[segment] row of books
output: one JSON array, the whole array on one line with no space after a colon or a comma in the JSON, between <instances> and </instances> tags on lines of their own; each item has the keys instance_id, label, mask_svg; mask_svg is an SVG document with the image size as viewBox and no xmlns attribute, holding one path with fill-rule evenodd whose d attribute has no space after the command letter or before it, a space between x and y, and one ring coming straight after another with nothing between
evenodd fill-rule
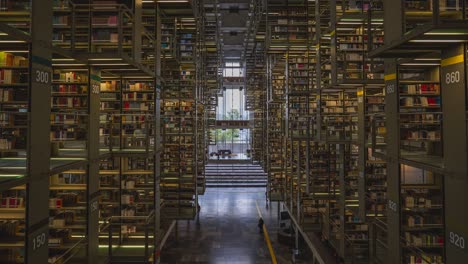
<instances>
[{"instance_id":1,"label":"row of books","mask_svg":"<svg viewBox=\"0 0 468 264\"><path fill-rule=\"evenodd\" d=\"M440 94L440 84L434 83L432 84L406 84L400 85L401 93L412 94Z\"/></svg>"},{"instance_id":2,"label":"row of books","mask_svg":"<svg viewBox=\"0 0 468 264\"><path fill-rule=\"evenodd\" d=\"M440 106L441 101L440 97L404 97L400 99L400 106L403 107L433 107Z\"/></svg>"},{"instance_id":3,"label":"row of books","mask_svg":"<svg viewBox=\"0 0 468 264\"><path fill-rule=\"evenodd\" d=\"M1 200L0 208L24 208L24 198L22 197L16 197L13 196L9 197L2 197Z\"/></svg>"},{"instance_id":4,"label":"row of books","mask_svg":"<svg viewBox=\"0 0 468 264\"><path fill-rule=\"evenodd\" d=\"M88 77L87 74L80 73L76 72L63 72L59 71L61 72L54 72L53 77L54 81L61 82L86 82L88 81Z\"/></svg>"},{"instance_id":5,"label":"row of books","mask_svg":"<svg viewBox=\"0 0 468 264\"><path fill-rule=\"evenodd\" d=\"M444 244L444 237L439 234L431 233L421 233L405 232L405 236L406 244L409 246L443 246Z\"/></svg>"},{"instance_id":6,"label":"row of books","mask_svg":"<svg viewBox=\"0 0 468 264\"><path fill-rule=\"evenodd\" d=\"M18 236L18 235L21 231L23 225L22 221L16 220L0 220L0 237L6 237L13 238Z\"/></svg>"},{"instance_id":7,"label":"row of books","mask_svg":"<svg viewBox=\"0 0 468 264\"><path fill-rule=\"evenodd\" d=\"M134 101L141 100L154 100L154 95L151 93L142 93L134 92L132 93L127 93L123 94L123 100L136 100Z\"/></svg>"},{"instance_id":8,"label":"row of books","mask_svg":"<svg viewBox=\"0 0 468 264\"><path fill-rule=\"evenodd\" d=\"M407 196L409 197L405 197L405 206L408 208L430 208L435 205L443 206L441 201L436 201L434 205L433 202L433 200L423 196L424 197L419 197Z\"/></svg>"},{"instance_id":9,"label":"row of books","mask_svg":"<svg viewBox=\"0 0 468 264\"><path fill-rule=\"evenodd\" d=\"M407 255L405 263L408 264L438 264L443 263L443 257L440 255L436 255L430 254L432 255L424 254L424 253L420 255Z\"/></svg>"},{"instance_id":10,"label":"row of books","mask_svg":"<svg viewBox=\"0 0 468 264\"><path fill-rule=\"evenodd\" d=\"M109 16L93 16L92 19L92 25L100 25L115 26L118 24L118 20L117 16L113 15Z\"/></svg>"},{"instance_id":11,"label":"row of books","mask_svg":"<svg viewBox=\"0 0 468 264\"><path fill-rule=\"evenodd\" d=\"M405 139L412 140L426 140L433 141L440 140L441 138L441 132L437 130L435 131L421 130L419 131L407 131L406 134L407 135L403 134Z\"/></svg>"},{"instance_id":12,"label":"row of books","mask_svg":"<svg viewBox=\"0 0 468 264\"><path fill-rule=\"evenodd\" d=\"M60 26L64 25L68 25L69 23L69 16L53 16L52 22L54 26L56 26L60 25Z\"/></svg>"},{"instance_id":13,"label":"row of books","mask_svg":"<svg viewBox=\"0 0 468 264\"><path fill-rule=\"evenodd\" d=\"M25 73L19 71L7 69L0 69L0 84L27 84L28 79L28 75Z\"/></svg>"},{"instance_id":14,"label":"row of books","mask_svg":"<svg viewBox=\"0 0 468 264\"><path fill-rule=\"evenodd\" d=\"M59 85L54 85L52 88L52 93L69 94L73 94L86 95L88 90L88 86L82 85L78 85L72 84L74 85L68 85L63 84ZM69 82L73 82L75 81L71 81Z\"/></svg>"},{"instance_id":15,"label":"row of books","mask_svg":"<svg viewBox=\"0 0 468 264\"><path fill-rule=\"evenodd\" d=\"M51 101L51 107L54 108L83 108L87 107L88 103L87 99L79 97L53 97Z\"/></svg>"},{"instance_id":16,"label":"row of books","mask_svg":"<svg viewBox=\"0 0 468 264\"><path fill-rule=\"evenodd\" d=\"M0 51L0 68L1 66L14 67L27 67L29 64L29 60L22 56L18 56L14 55L11 53L3 51Z\"/></svg>"},{"instance_id":17,"label":"row of books","mask_svg":"<svg viewBox=\"0 0 468 264\"><path fill-rule=\"evenodd\" d=\"M13 138L0 138L0 150L8 150L15 149L15 139Z\"/></svg>"}]
</instances>

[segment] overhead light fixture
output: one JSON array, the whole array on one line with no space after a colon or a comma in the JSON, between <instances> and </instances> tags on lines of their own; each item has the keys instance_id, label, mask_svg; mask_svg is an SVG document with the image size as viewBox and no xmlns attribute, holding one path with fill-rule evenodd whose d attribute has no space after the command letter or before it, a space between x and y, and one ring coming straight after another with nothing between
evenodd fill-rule
<instances>
[{"instance_id":1,"label":"overhead light fixture","mask_svg":"<svg viewBox=\"0 0 468 264\"><path fill-rule=\"evenodd\" d=\"M404 63L400 65L404 66L437 66L441 64L439 63Z\"/></svg>"},{"instance_id":2,"label":"overhead light fixture","mask_svg":"<svg viewBox=\"0 0 468 264\"><path fill-rule=\"evenodd\" d=\"M429 61L440 60L440 58L417 58L413 60L417 61Z\"/></svg>"},{"instance_id":3,"label":"overhead light fixture","mask_svg":"<svg viewBox=\"0 0 468 264\"><path fill-rule=\"evenodd\" d=\"M74 59L68 58L53 58L52 61L76 61Z\"/></svg>"},{"instance_id":4,"label":"overhead light fixture","mask_svg":"<svg viewBox=\"0 0 468 264\"><path fill-rule=\"evenodd\" d=\"M52 66L57 66L55 67L64 66L86 66L86 64L74 63L66 63L64 64L52 64Z\"/></svg>"},{"instance_id":5,"label":"overhead light fixture","mask_svg":"<svg viewBox=\"0 0 468 264\"><path fill-rule=\"evenodd\" d=\"M424 33L424 35L435 35L446 36L463 35L468 35L468 32L451 32L435 31L432 31Z\"/></svg>"},{"instance_id":6,"label":"overhead light fixture","mask_svg":"<svg viewBox=\"0 0 468 264\"><path fill-rule=\"evenodd\" d=\"M158 0L157 3L184 3L188 2L188 0Z\"/></svg>"},{"instance_id":7,"label":"overhead light fixture","mask_svg":"<svg viewBox=\"0 0 468 264\"><path fill-rule=\"evenodd\" d=\"M27 50L16 50L18 51L14 50L6 50L2 52L9 53L29 53L29 51Z\"/></svg>"},{"instance_id":8,"label":"overhead light fixture","mask_svg":"<svg viewBox=\"0 0 468 264\"><path fill-rule=\"evenodd\" d=\"M123 59L119 58L90 58L89 61L120 61Z\"/></svg>"},{"instance_id":9,"label":"overhead light fixture","mask_svg":"<svg viewBox=\"0 0 468 264\"><path fill-rule=\"evenodd\" d=\"M99 63L95 64L92 64L92 66L127 66L130 64L126 63Z\"/></svg>"},{"instance_id":10,"label":"overhead light fixture","mask_svg":"<svg viewBox=\"0 0 468 264\"><path fill-rule=\"evenodd\" d=\"M0 40L0 43L24 43L27 41L17 40Z\"/></svg>"},{"instance_id":11,"label":"overhead light fixture","mask_svg":"<svg viewBox=\"0 0 468 264\"><path fill-rule=\"evenodd\" d=\"M468 40L443 40L439 39L433 40L435 39L422 39L418 40L411 40L408 42L419 43L450 43L454 43L467 42Z\"/></svg>"}]
</instances>

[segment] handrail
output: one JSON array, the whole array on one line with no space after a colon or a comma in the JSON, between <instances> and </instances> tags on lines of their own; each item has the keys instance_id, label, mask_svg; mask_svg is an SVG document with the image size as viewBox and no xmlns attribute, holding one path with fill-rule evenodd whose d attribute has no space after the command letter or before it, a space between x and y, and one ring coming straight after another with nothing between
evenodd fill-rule
<instances>
[{"instance_id":1,"label":"handrail","mask_svg":"<svg viewBox=\"0 0 468 264\"><path fill-rule=\"evenodd\" d=\"M84 237L77 241L73 246L69 248L58 257L53 263L63 263L60 260L64 259L67 254L78 247L78 246L83 246L84 244L82 245L82 242L87 240L87 238L85 235ZM73 256L71 256L67 258L69 259Z\"/></svg>"},{"instance_id":2,"label":"handrail","mask_svg":"<svg viewBox=\"0 0 468 264\"><path fill-rule=\"evenodd\" d=\"M110 224L112 225L116 222L113 222L114 219L129 220L146 220L144 224L148 224L149 223L151 219L153 219L155 215L155 211L153 209L148 215L144 216L111 216L108 218L107 219L109 223Z\"/></svg>"}]
</instances>

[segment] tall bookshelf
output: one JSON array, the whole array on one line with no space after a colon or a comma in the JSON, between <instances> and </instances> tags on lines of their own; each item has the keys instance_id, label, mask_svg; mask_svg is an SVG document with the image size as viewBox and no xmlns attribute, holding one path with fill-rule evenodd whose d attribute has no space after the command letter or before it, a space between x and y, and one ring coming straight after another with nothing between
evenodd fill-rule
<instances>
[{"instance_id":1,"label":"tall bookshelf","mask_svg":"<svg viewBox=\"0 0 468 264\"><path fill-rule=\"evenodd\" d=\"M401 165L401 212L402 262L407 263L445 263L444 236L445 230L445 218L443 210L444 198L443 182L441 175L419 169L405 165Z\"/></svg>"},{"instance_id":2,"label":"tall bookshelf","mask_svg":"<svg viewBox=\"0 0 468 264\"><path fill-rule=\"evenodd\" d=\"M87 69L64 70L58 67L54 67L52 79L51 104L51 113L50 117L51 129L50 133L51 149L51 157L87 157L87 151L88 112L89 106L89 74Z\"/></svg>"},{"instance_id":3,"label":"tall bookshelf","mask_svg":"<svg viewBox=\"0 0 468 264\"><path fill-rule=\"evenodd\" d=\"M201 125L202 105L198 105L195 99L196 72L194 63L196 38L192 23L179 20L175 20L174 29L177 33L174 39L179 45L176 58L167 57L164 61L165 65L163 75L165 82L165 88L162 94L161 113L163 120L162 134L163 138L161 192L165 202L164 212L168 218L192 218L196 211L197 182L202 175L202 171L196 171L197 166L202 170L203 164L195 164L195 160L197 148L196 143L196 136L202 136L196 125ZM203 187L203 182L200 182L199 187ZM199 137L198 142L202 141Z\"/></svg>"},{"instance_id":4,"label":"tall bookshelf","mask_svg":"<svg viewBox=\"0 0 468 264\"><path fill-rule=\"evenodd\" d=\"M101 97L100 102L100 147L107 155L102 157L99 164L99 179L100 193L99 210L101 221L106 221L110 218L121 219L119 218L146 217L152 215L155 208L156 193L155 186L155 160L151 154L154 150L155 140L155 125L152 117L154 113L156 101L154 81L150 79L127 78L124 76L120 78L110 77L102 79L100 86ZM112 238L105 234L101 239L101 243L122 243L123 239L131 245L144 241L138 237L144 236L145 232L141 226L132 221L120 222L120 229L112 233Z\"/></svg>"},{"instance_id":5,"label":"tall bookshelf","mask_svg":"<svg viewBox=\"0 0 468 264\"><path fill-rule=\"evenodd\" d=\"M285 100L284 102L286 79L285 81L284 70L285 64L284 59L280 59L275 65L272 65L272 72L271 83L268 83L271 87L270 95L272 100L267 103L267 138L268 142L267 159L267 167L269 179L269 186L270 200L274 201L284 199L286 185L285 178L285 143L283 137L282 137L285 125Z\"/></svg>"},{"instance_id":6,"label":"tall bookshelf","mask_svg":"<svg viewBox=\"0 0 468 264\"><path fill-rule=\"evenodd\" d=\"M61 173L50 176L49 199L49 235L48 239L49 253L49 263L56 263L65 262L76 256L85 245L86 231L87 227L86 223L87 219L87 179L88 177L86 168L76 168L78 169L68 170Z\"/></svg>"}]
</instances>

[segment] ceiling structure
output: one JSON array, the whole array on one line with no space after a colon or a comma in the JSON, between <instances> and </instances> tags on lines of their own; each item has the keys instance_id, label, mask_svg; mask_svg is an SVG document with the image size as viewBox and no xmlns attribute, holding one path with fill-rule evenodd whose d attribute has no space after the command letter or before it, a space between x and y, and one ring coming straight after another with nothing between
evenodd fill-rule
<instances>
[{"instance_id":1,"label":"ceiling structure","mask_svg":"<svg viewBox=\"0 0 468 264\"><path fill-rule=\"evenodd\" d=\"M191 6L177 1L159 1L164 13L169 16L182 16L192 14L195 8L193 8L196 4L201 4L206 7L217 10L217 14L206 13L209 16L217 16L218 20L219 36L218 38L220 51L219 54L223 61L244 61L247 49L253 49L252 44L255 39L255 32L251 32L255 26L254 7L257 7L256 3L262 0L190 0Z\"/></svg>"},{"instance_id":2,"label":"ceiling structure","mask_svg":"<svg viewBox=\"0 0 468 264\"><path fill-rule=\"evenodd\" d=\"M249 8L251 0L219 0L220 24L221 57L225 60L223 61L234 60L240 61L242 58L245 39L247 35L249 16Z\"/></svg>"}]
</instances>

